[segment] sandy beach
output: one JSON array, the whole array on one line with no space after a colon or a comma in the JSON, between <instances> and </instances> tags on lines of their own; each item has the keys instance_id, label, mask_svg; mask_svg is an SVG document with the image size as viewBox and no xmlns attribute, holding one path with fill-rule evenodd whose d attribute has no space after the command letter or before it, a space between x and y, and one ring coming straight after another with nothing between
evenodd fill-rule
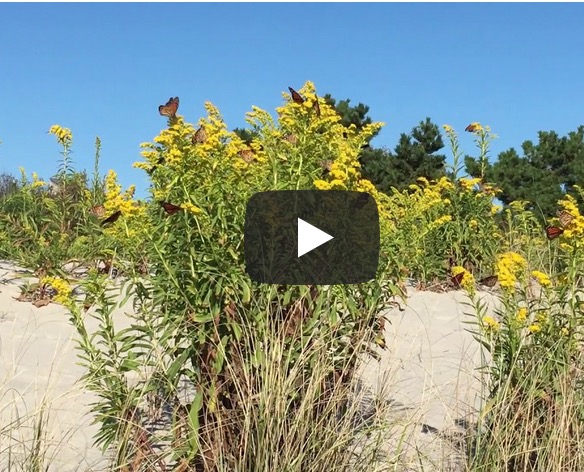
<instances>
[{"instance_id":1,"label":"sandy beach","mask_svg":"<svg viewBox=\"0 0 584 472\"><path fill-rule=\"evenodd\" d=\"M480 380L475 369L482 361L478 344L469 332L470 307L464 305L467 299L463 291L445 293L419 292L410 287L408 301L404 311L395 309L388 313L390 323L386 324L387 350L381 351L381 361L370 360L361 367L360 375L365 386L384 395L391 402L395 417L390 419L394 426L386 448L402 465L411 463L411 467L392 470L457 470L460 457L444 437L463 430L480 404ZM41 309L14 299L20 294L19 280L13 280L17 268L5 262L0 267L4 282L0 288L0 471L23 470L20 461L34 443L35 422L42 418L48 422L43 440L51 471L106 471L107 458L92 445L97 426L92 424L87 405L96 398L81 389L77 381L83 373L83 368L77 365L75 342L76 332L69 322L66 310L61 306L53 303ZM118 309L115 318L122 327L128 323L127 313L131 308L131 302ZM484 292L485 297L493 301L493 295ZM424 458L421 467L420 450Z\"/></svg>"}]
</instances>

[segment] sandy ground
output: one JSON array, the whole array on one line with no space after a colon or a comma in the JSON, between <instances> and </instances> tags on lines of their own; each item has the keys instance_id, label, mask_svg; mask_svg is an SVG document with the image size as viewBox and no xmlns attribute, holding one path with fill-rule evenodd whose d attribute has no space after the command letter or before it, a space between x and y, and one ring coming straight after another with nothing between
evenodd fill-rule
<instances>
[{"instance_id":1,"label":"sandy ground","mask_svg":"<svg viewBox=\"0 0 584 472\"><path fill-rule=\"evenodd\" d=\"M387 449L401 465L393 470L458 470L457 455L443 435L458 430L469 420L479 404L480 382L474 369L482 361L478 344L467 330L471 327L464 323L473 320L463 292L437 293L410 290L406 311L393 310L388 317L391 322L386 329L387 350L382 352L381 362L370 361L361 368L364 385L383 392L399 412L401 420L396 422ZM18 461L33 446L34 426L43 410L48 411L48 434L43 441L51 472L105 471L106 460L101 452L92 446L96 425L91 425L87 404L96 399L82 390L76 382L84 371L78 364L74 341L76 333L70 324L64 308L55 304L40 308L14 300L19 294L18 281L6 282L14 276L15 267L3 262L0 266L0 321L0 471L27 470ZM124 312L132 306L127 304L125 309L118 309L117 317L122 325L128 322ZM9 448L15 455L8 456Z\"/></svg>"}]
</instances>

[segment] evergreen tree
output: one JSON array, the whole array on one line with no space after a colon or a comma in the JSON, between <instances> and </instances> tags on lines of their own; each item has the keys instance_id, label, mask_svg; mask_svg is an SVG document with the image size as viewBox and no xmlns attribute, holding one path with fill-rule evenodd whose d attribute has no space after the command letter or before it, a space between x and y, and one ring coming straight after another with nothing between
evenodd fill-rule
<instances>
[{"instance_id":1,"label":"evergreen tree","mask_svg":"<svg viewBox=\"0 0 584 472\"><path fill-rule=\"evenodd\" d=\"M537 145L528 140L523 143L521 156L512 148L499 154L497 160L487 166L485 177L487 181L494 183L504 191L498 197L503 203L507 204L515 200L524 200L530 202L529 208L536 211L541 210L546 217L554 214L557 208L557 201L564 197L566 192L576 197L574 185L584 183L584 126L580 126L575 132L570 132L567 136L561 137L554 131L539 131ZM479 175L477 160L467 156L465 160L467 172L474 177Z\"/></svg>"}]
</instances>

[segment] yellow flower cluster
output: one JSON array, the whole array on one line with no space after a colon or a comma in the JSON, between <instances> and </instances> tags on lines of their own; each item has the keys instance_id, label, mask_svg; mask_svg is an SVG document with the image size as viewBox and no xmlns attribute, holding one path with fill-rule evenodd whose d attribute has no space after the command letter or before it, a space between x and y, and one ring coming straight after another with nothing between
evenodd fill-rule
<instances>
[{"instance_id":1,"label":"yellow flower cluster","mask_svg":"<svg viewBox=\"0 0 584 472\"><path fill-rule=\"evenodd\" d=\"M573 217L572 221L564 229L563 238L564 236L565 241L562 246L566 249L571 248L580 248L584 247L584 218L580 213L576 200L570 195L566 195L563 200L558 202L562 209L570 213ZM574 187L578 189L578 185Z\"/></svg>"},{"instance_id":2,"label":"yellow flower cluster","mask_svg":"<svg viewBox=\"0 0 584 472\"><path fill-rule=\"evenodd\" d=\"M501 211L502 211L502 206L493 204L490 211L493 216Z\"/></svg>"},{"instance_id":3,"label":"yellow flower cluster","mask_svg":"<svg viewBox=\"0 0 584 472\"><path fill-rule=\"evenodd\" d=\"M43 285L50 285L57 293L55 297L54 296L54 301L63 305L68 305L71 301L71 296L72 290L70 284L65 280L59 277L47 276L42 279L40 283Z\"/></svg>"},{"instance_id":4,"label":"yellow flower cluster","mask_svg":"<svg viewBox=\"0 0 584 472\"><path fill-rule=\"evenodd\" d=\"M490 315L485 315L482 320L487 330L487 331L498 332L500 329L500 325L498 321Z\"/></svg>"},{"instance_id":5,"label":"yellow flower cluster","mask_svg":"<svg viewBox=\"0 0 584 472\"><path fill-rule=\"evenodd\" d=\"M201 214L202 212L202 210L201 209L190 202L186 202L181 205L181 206L184 210L194 214Z\"/></svg>"},{"instance_id":6,"label":"yellow flower cluster","mask_svg":"<svg viewBox=\"0 0 584 472\"><path fill-rule=\"evenodd\" d=\"M528 311L526 307L521 307L518 311L516 315L516 318L517 322L522 323L527 319Z\"/></svg>"},{"instance_id":7,"label":"yellow flower cluster","mask_svg":"<svg viewBox=\"0 0 584 472\"><path fill-rule=\"evenodd\" d=\"M438 228L451 221L452 221L452 216L450 215L444 215L431 222L428 226L428 231L432 231Z\"/></svg>"},{"instance_id":8,"label":"yellow flower cluster","mask_svg":"<svg viewBox=\"0 0 584 472\"><path fill-rule=\"evenodd\" d=\"M32 188L37 188L42 187L47 184L41 180L40 181L38 174L35 172L33 172L32 175Z\"/></svg>"},{"instance_id":9,"label":"yellow flower cluster","mask_svg":"<svg viewBox=\"0 0 584 472\"><path fill-rule=\"evenodd\" d=\"M531 324L528 328L530 332L535 334L536 333L540 332L542 328L541 329L541 325L534 323L535 324Z\"/></svg>"},{"instance_id":10,"label":"yellow flower cluster","mask_svg":"<svg viewBox=\"0 0 584 472\"><path fill-rule=\"evenodd\" d=\"M474 294L476 290L476 286L475 279L472 273L471 273L461 266L454 266L451 270L452 276L455 277L461 273L464 273L461 283L462 288L466 290L470 295Z\"/></svg>"},{"instance_id":11,"label":"yellow flower cluster","mask_svg":"<svg viewBox=\"0 0 584 472\"><path fill-rule=\"evenodd\" d=\"M144 207L137 205L137 202L133 198L135 191L135 185L131 185L126 191L122 193L121 186L117 182L117 173L113 170L110 169L105 179L105 200L104 205L106 212L111 213L120 210L124 216L137 215L145 211Z\"/></svg>"},{"instance_id":12,"label":"yellow flower cluster","mask_svg":"<svg viewBox=\"0 0 584 472\"><path fill-rule=\"evenodd\" d=\"M467 191L473 191L475 186L480 183L482 179L480 178L474 178L470 179L464 178L459 179L459 181L462 188Z\"/></svg>"},{"instance_id":13,"label":"yellow flower cluster","mask_svg":"<svg viewBox=\"0 0 584 472\"><path fill-rule=\"evenodd\" d=\"M499 256L497 260L497 272L499 283L503 289L513 289L517 281L517 277L527 265L526 260L520 255L514 252L508 252Z\"/></svg>"},{"instance_id":14,"label":"yellow flower cluster","mask_svg":"<svg viewBox=\"0 0 584 472\"><path fill-rule=\"evenodd\" d=\"M64 147L70 147L72 140L72 133L70 129L62 127L59 125L54 125L49 129L48 133L55 135L58 143Z\"/></svg>"},{"instance_id":15,"label":"yellow flower cluster","mask_svg":"<svg viewBox=\"0 0 584 472\"><path fill-rule=\"evenodd\" d=\"M548 275L542 272L538 271L532 271L531 276L543 287L548 287L552 284L551 280Z\"/></svg>"}]
</instances>

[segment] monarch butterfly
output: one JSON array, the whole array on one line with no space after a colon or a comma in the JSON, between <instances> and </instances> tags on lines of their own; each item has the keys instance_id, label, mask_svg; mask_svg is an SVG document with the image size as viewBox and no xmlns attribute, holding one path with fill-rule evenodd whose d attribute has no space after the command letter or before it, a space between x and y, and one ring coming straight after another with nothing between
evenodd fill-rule
<instances>
[{"instance_id":1,"label":"monarch butterfly","mask_svg":"<svg viewBox=\"0 0 584 472\"><path fill-rule=\"evenodd\" d=\"M554 226L550 226L546 227L546 233L548 240L552 240L560 236L564 231L564 230L565 229Z\"/></svg>"},{"instance_id":2,"label":"monarch butterfly","mask_svg":"<svg viewBox=\"0 0 584 472\"><path fill-rule=\"evenodd\" d=\"M159 111L160 115L169 117L170 118L174 118L178 109L179 105L179 97L171 97L165 105L159 105Z\"/></svg>"},{"instance_id":3,"label":"monarch butterfly","mask_svg":"<svg viewBox=\"0 0 584 472\"><path fill-rule=\"evenodd\" d=\"M290 87L288 87L292 97L292 99L294 102L295 103L300 104L304 103L305 99L297 92L292 88Z\"/></svg>"},{"instance_id":4,"label":"monarch butterfly","mask_svg":"<svg viewBox=\"0 0 584 472\"><path fill-rule=\"evenodd\" d=\"M557 213L556 213L559 219L560 223L563 227L566 227L573 221L574 217L572 214L565 210L558 210Z\"/></svg>"},{"instance_id":5,"label":"monarch butterfly","mask_svg":"<svg viewBox=\"0 0 584 472\"><path fill-rule=\"evenodd\" d=\"M451 277L450 281L454 286L456 288L461 288L462 281L464 277L465 272L461 272L455 276Z\"/></svg>"},{"instance_id":6,"label":"monarch butterfly","mask_svg":"<svg viewBox=\"0 0 584 472\"><path fill-rule=\"evenodd\" d=\"M172 204L168 202L161 201L159 203L165 211L167 215L172 215L176 213L182 209L180 206Z\"/></svg>"},{"instance_id":7,"label":"monarch butterfly","mask_svg":"<svg viewBox=\"0 0 584 472\"><path fill-rule=\"evenodd\" d=\"M156 165L152 166L147 172L150 176L156 170L158 166L164 163L165 161L164 157L160 157L157 162Z\"/></svg>"},{"instance_id":8,"label":"monarch butterfly","mask_svg":"<svg viewBox=\"0 0 584 472\"><path fill-rule=\"evenodd\" d=\"M467 132L474 132L480 129L481 128L479 123L478 122L474 122L470 124L465 128L466 133Z\"/></svg>"},{"instance_id":9,"label":"monarch butterfly","mask_svg":"<svg viewBox=\"0 0 584 472\"><path fill-rule=\"evenodd\" d=\"M122 213L119 209L118 211L115 212L107 218L101 222L101 226L105 226L105 225L110 223L114 223L118 220Z\"/></svg>"},{"instance_id":10,"label":"monarch butterfly","mask_svg":"<svg viewBox=\"0 0 584 472\"><path fill-rule=\"evenodd\" d=\"M207 136L206 132L202 126L194 133L194 134L192 138L192 143L194 144L198 144L206 142Z\"/></svg>"},{"instance_id":11,"label":"monarch butterfly","mask_svg":"<svg viewBox=\"0 0 584 472\"><path fill-rule=\"evenodd\" d=\"M252 162L254 158L254 155L253 150L248 148L249 149L239 150L238 155L248 164Z\"/></svg>"},{"instance_id":12,"label":"monarch butterfly","mask_svg":"<svg viewBox=\"0 0 584 472\"><path fill-rule=\"evenodd\" d=\"M333 161L329 160L324 160L319 163L323 170L324 171L323 174L326 175L332 170L332 167Z\"/></svg>"},{"instance_id":13,"label":"monarch butterfly","mask_svg":"<svg viewBox=\"0 0 584 472\"><path fill-rule=\"evenodd\" d=\"M482 279L477 282L481 285L483 285L491 288L495 286L497 284L498 280L498 276L496 275L492 275Z\"/></svg>"},{"instance_id":14,"label":"monarch butterfly","mask_svg":"<svg viewBox=\"0 0 584 472\"><path fill-rule=\"evenodd\" d=\"M316 115L319 119L321 117L321 113L320 106L318 101L318 97L315 93L315 100L313 104L313 109L316 113Z\"/></svg>"},{"instance_id":15,"label":"monarch butterfly","mask_svg":"<svg viewBox=\"0 0 584 472\"><path fill-rule=\"evenodd\" d=\"M98 218L103 218L105 215L105 209L103 205L94 205L89 211L90 214L95 216Z\"/></svg>"},{"instance_id":16,"label":"monarch butterfly","mask_svg":"<svg viewBox=\"0 0 584 472\"><path fill-rule=\"evenodd\" d=\"M284 139L285 140L294 145L297 144L298 140L298 138L293 134L289 134L285 136Z\"/></svg>"}]
</instances>

